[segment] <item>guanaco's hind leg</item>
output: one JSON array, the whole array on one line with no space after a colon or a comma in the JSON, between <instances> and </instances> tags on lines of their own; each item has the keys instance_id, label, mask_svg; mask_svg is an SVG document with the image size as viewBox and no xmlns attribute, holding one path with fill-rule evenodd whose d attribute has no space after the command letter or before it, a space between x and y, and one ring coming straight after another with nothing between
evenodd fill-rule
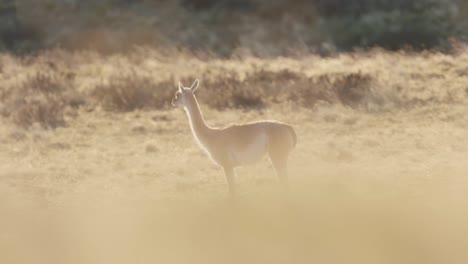
<instances>
[{"instance_id":1,"label":"guanaco's hind leg","mask_svg":"<svg viewBox=\"0 0 468 264\"><path fill-rule=\"evenodd\" d=\"M229 192L231 196L235 196L236 192L235 181L235 170L233 167L229 167L225 166L224 168L224 172L226 177L229 189Z\"/></svg>"},{"instance_id":2,"label":"guanaco's hind leg","mask_svg":"<svg viewBox=\"0 0 468 264\"><path fill-rule=\"evenodd\" d=\"M279 179L282 184L286 189L290 186L288 184L287 167L287 163L290 152L294 148L295 144L296 138L294 130L290 127L286 127L282 126L281 128L272 129L270 134L269 143L268 153L271 162Z\"/></svg>"},{"instance_id":3,"label":"guanaco's hind leg","mask_svg":"<svg viewBox=\"0 0 468 264\"><path fill-rule=\"evenodd\" d=\"M289 185L287 175L287 163L288 153L286 153L281 155L277 153L271 153L270 151L269 157L270 155L270 160L281 183L285 188L289 188Z\"/></svg>"}]
</instances>

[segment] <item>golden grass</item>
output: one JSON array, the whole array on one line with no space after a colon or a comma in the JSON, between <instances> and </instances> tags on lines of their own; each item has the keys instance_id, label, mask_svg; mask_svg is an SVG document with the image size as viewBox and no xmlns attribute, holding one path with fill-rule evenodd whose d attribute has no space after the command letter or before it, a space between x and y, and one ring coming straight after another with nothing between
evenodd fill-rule
<instances>
[{"instance_id":1,"label":"golden grass","mask_svg":"<svg viewBox=\"0 0 468 264\"><path fill-rule=\"evenodd\" d=\"M153 50L140 49L128 54L104 57L91 53L72 53L52 51L28 59L1 55L0 91L3 116L0 128L0 262L5 263L414 263L464 263L468 260L467 249L468 220L466 186L468 143L467 70L468 50L454 56L436 53L389 53L381 51L347 54L325 59L317 57L262 59L248 57L226 60L184 54L165 56ZM210 163L193 141L184 112L167 107L166 100L174 93L178 79L188 83L196 77L200 79L199 99L206 118L211 125L266 119L279 119L292 124L298 133L298 144L290 159L291 191L287 194L282 191L267 161L237 171L241 196L235 204L227 199L227 190L222 171ZM64 126L48 126L37 117L31 125L14 122L19 108L31 105L10 103L23 96L50 96L65 106L58 111ZM69 102L70 97L81 99L76 104Z\"/></svg>"}]
</instances>

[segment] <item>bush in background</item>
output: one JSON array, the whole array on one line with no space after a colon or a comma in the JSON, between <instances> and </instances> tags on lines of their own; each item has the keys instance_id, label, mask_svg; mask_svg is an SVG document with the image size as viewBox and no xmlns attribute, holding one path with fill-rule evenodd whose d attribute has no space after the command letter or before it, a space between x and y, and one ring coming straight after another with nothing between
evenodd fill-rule
<instances>
[{"instance_id":1,"label":"bush in background","mask_svg":"<svg viewBox=\"0 0 468 264\"><path fill-rule=\"evenodd\" d=\"M209 76L203 76L201 79L205 80L203 84L204 88L204 92L199 95L201 103L208 105L212 108L220 110L232 108L249 109L259 109L277 104L286 103L291 102L306 108L314 108L318 102L339 103L352 108L367 107L362 105L365 100L373 96L372 92L370 89L373 81L372 77L366 74L358 73L349 73L331 74L309 77L302 73L293 72L288 70L277 71L257 70L246 75L245 78L241 78L232 72L228 72L221 76L210 80ZM183 81L188 83L194 78L189 78Z\"/></svg>"},{"instance_id":2,"label":"bush in background","mask_svg":"<svg viewBox=\"0 0 468 264\"><path fill-rule=\"evenodd\" d=\"M70 86L70 82L64 77L47 72L38 72L30 76L23 82L6 90L0 90L0 113L18 126L26 128L37 124L42 127L47 128L54 128L66 125L65 118L65 113L68 108L76 108L85 103L85 99Z\"/></svg>"},{"instance_id":3,"label":"bush in background","mask_svg":"<svg viewBox=\"0 0 468 264\"><path fill-rule=\"evenodd\" d=\"M466 29L468 9L464 1L458 0L300 0L293 1L283 0L270 1L266 0L182 0L178 1L162 0L153 1L133 0L104 0L100 1L84 0L57 0L41 1L24 0L17 1L18 25L35 25L26 31L17 27L10 39L26 38L31 41L15 42L14 47L27 44L33 48L60 46L67 49L92 49L108 53L127 51L135 45L151 45L160 48L183 48L195 51L203 51L226 57L239 54L249 54L259 56L272 56L297 54L303 52L322 51L323 47L337 47L341 50L349 50L356 47L380 46L391 49L397 49L407 46L419 48L445 47L448 38L454 36L460 39L467 35Z\"/></svg>"},{"instance_id":4,"label":"bush in background","mask_svg":"<svg viewBox=\"0 0 468 264\"><path fill-rule=\"evenodd\" d=\"M463 17L459 15L458 6L459 2L451 0L415 0L411 1L401 0L390 1L380 0L318 0L316 4L317 11L320 17L318 27L323 36L342 49L348 50L357 47L366 47L379 46L393 50L408 46L416 48L432 48L446 45L449 38L453 36L459 36Z\"/></svg>"},{"instance_id":5,"label":"bush in background","mask_svg":"<svg viewBox=\"0 0 468 264\"><path fill-rule=\"evenodd\" d=\"M97 104L102 106L107 111L126 112L141 109L162 109L166 108L170 105L174 92L170 87L174 87L174 80L170 79L160 82L155 82L153 78L140 75L135 72L133 72L111 77L108 82L97 85L91 95L91 96Z\"/></svg>"}]
</instances>

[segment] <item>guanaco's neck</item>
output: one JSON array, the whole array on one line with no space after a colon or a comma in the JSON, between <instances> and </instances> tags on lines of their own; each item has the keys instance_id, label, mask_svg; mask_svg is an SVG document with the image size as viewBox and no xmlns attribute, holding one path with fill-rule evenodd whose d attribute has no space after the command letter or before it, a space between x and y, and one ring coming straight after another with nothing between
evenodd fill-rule
<instances>
[{"instance_id":1,"label":"guanaco's neck","mask_svg":"<svg viewBox=\"0 0 468 264\"><path fill-rule=\"evenodd\" d=\"M204 119L200 109L199 105L195 96L189 98L189 101L185 109L188 115L191 128L194 135L199 141L204 141L209 137L212 130L212 128L207 125Z\"/></svg>"}]
</instances>

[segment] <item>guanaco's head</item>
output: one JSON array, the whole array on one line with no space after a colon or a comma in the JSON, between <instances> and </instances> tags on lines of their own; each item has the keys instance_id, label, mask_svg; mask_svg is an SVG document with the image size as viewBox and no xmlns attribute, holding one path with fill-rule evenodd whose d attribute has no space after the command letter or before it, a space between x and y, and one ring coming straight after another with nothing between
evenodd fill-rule
<instances>
[{"instance_id":1,"label":"guanaco's head","mask_svg":"<svg viewBox=\"0 0 468 264\"><path fill-rule=\"evenodd\" d=\"M179 86L177 92L176 92L174 97L172 100L172 105L178 107L187 107L187 105L192 97L194 97L194 93L196 89L197 89L199 85L199 81L195 80L191 87L184 87L179 81Z\"/></svg>"}]
</instances>

